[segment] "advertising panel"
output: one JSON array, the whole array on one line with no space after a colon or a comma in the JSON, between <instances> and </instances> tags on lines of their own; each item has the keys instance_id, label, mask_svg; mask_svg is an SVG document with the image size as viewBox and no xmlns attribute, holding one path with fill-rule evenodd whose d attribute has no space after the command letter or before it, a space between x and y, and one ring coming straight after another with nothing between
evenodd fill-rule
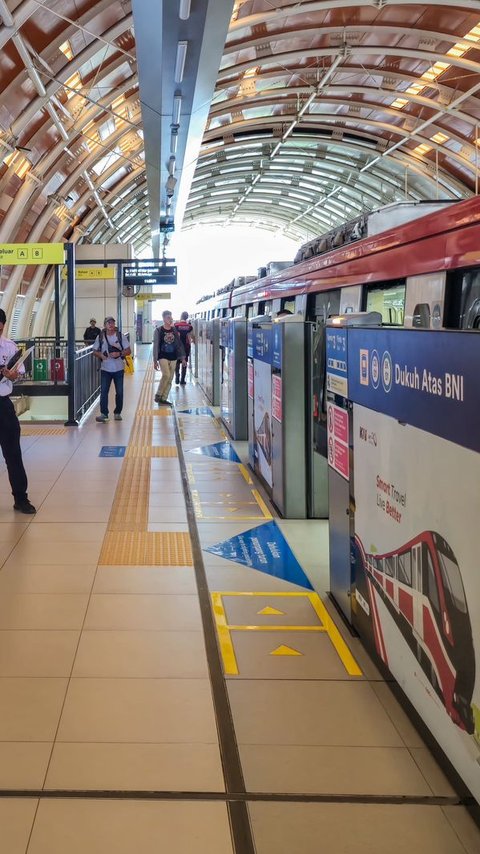
<instances>
[{"instance_id":1,"label":"advertising panel","mask_svg":"<svg viewBox=\"0 0 480 854\"><path fill-rule=\"evenodd\" d=\"M478 570L478 544L475 534L478 528L479 504L480 456L473 451L355 403L353 413L354 480L355 486L355 561L354 624L362 637L368 640L394 676L476 799L480 801L480 577ZM358 386L362 376L358 359Z\"/></svg>"}]
</instances>

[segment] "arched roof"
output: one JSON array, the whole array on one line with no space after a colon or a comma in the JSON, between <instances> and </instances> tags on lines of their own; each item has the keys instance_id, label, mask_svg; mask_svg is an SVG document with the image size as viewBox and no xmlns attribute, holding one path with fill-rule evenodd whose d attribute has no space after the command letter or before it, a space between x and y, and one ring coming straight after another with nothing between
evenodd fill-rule
<instances>
[{"instance_id":1,"label":"arched roof","mask_svg":"<svg viewBox=\"0 0 480 854\"><path fill-rule=\"evenodd\" d=\"M458 3L375 0L215 0L0 0L0 242L71 240L79 242L131 242L137 252L152 244L157 253L162 219L175 218L177 230L199 223L254 223L304 241L361 212L396 200L461 199L478 192L480 97L480 4L475 0ZM30 309L45 287L44 271L21 267L2 271L2 304L9 305L19 292ZM178 80L178 57L183 44L185 63Z\"/></svg>"}]
</instances>

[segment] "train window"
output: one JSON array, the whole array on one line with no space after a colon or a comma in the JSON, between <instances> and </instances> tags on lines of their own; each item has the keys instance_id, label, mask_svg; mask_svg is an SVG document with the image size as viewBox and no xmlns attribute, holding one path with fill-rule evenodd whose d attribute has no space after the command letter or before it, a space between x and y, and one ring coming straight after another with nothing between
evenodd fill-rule
<instances>
[{"instance_id":1,"label":"train window","mask_svg":"<svg viewBox=\"0 0 480 854\"><path fill-rule=\"evenodd\" d=\"M450 274L447 280L445 317L445 325L451 328L480 329L480 270L476 268L468 271L456 271L455 274Z\"/></svg>"},{"instance_id":2,"label":"train window","mask_svg":"<svg viewBox=\"0 0 480 854\"><path fill-rule=\"evenodd\" d=\"M415 306L412 319L412 326L418 328L430 328L430 307L428 303L420 303Z\"/></svg>"},{"instance_id":3,"label":"train window","mask_svg":"<svg viewBox=\"0 0 480 854\"><path fill-rule=\"evenodd\" d=\"M427 578L427 595L434 610L438 613L440 612L440 605L437 586L437 580L435 574L434 566L430 552L425 542L423 545L423 553L424 567L426 568Z\"/></svg>"},{"instance_id":4,"label":"train window","mask_svg":"<svg viewBox=\"0 0 480 854\"><path fill-rule=\"evenodd\" d=\"M411 586L412 582L411 552L410 551L398 555L398 580L403 583Z\"/></svg>"},{"instance_id":5,"label":"train window","mask_svg":"<svg viewBox=\"0 0 480 854\"><path fill-rule=\"evenodd\" d=\"M467 613L467 607L463 585L459 569L457 563L439 549L437 543L437 554L439 559L439 563L445 587L450 595L456 608L463 613Z\"/></svg>"},{"instance_id":6,"label":"train window","mask_svg":"<svg viewBox=\"0 0 480 854\"><path fill-rule=\"evenodd\" d=\"M406 287L405 282L398 282L393 285L369 288L367 292L366 304L365 307L366 311L377 311L381 313L382 317L382 324L389 325L399 326L403 325Z\"/></svg>"},{"instance_id":7,"label":"train window","mask_svg":"<svg viewBox=\"0 0 480 854\"><path fill-rule=\"evenodd\" d=\"M295 314L296 309L295 304L295 299L282 299L281 304L281 310L284 311L288 311L292 313L293 314Z\"/></svg>"},{"instance_id":8,"label":"train window","mask_svg":"<svg viewBox=\"0 0 480 854\"><path fill-rule=\"evenodd\" d=\"M393 577L395 576L395 556L385 557L385 574L390 576Z\"/></svg>"}]
</instances>

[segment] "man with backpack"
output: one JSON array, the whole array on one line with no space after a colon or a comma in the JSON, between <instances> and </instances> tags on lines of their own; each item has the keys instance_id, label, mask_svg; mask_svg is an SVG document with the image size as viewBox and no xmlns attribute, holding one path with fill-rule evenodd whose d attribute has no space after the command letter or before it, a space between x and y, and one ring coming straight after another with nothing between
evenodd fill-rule
<instances>
[{"instance_id":1,"label":"man with backpack","mask_svg":"<svg viewBox=\"0 0 480 854\"><path fill-rule=\"evenodd\" d=\"M101 423L109 421L108 399L109 389L113 379L115 387L115 399L114 420L122 421L124 377L125 365L124 358L131 353L128 338L117 330L114 317L106 317L104 323L104 328L97 337L93 346L94 355L101 361L101 367L100 415L96 417L96 421Z\"/></svg>"},{"instance_id":2,"label":"man with backpack","mask_svg":"<svg viewBox=\"0 0 480 854\"><path fill-rule=\"evenodd\" d=\"M193 328L192 324L188 320L189 315L187 311L181 313L181 319L174 324L180 336L185 352L185 363L181 364L181 360L177 360L175 372L175 381L177 385L186 385L186 377L187 365L190 354L191 344L194 343ZM181 368L181 380L180 377L180 366Z\"/></svg>"},{"instance_id":3,"label":"man with backpack","mask_svg":"<svg viewBox=\"0 0 480 854\"><path fill-rule=\"evenodd\" d=\"M163 325L155 329L153 345L153 355L155 370L161 370L162 376L155 397L155 401L160 404L169 404L168 397L175 372L176 364L179 359L186 368L185 350L179 333L174 325L172 313L166 309L162 314Z\"/></svg>"}]
</instances>

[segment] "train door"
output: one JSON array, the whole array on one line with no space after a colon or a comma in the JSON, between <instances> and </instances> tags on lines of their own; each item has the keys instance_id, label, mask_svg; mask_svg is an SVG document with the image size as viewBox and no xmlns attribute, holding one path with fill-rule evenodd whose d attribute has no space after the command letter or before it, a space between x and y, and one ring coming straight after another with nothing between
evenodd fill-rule
<instances>
[{"instance_id":1,"label":"train door","mask_svg":"<svg viewBox=\"0 0 480 854\"><path fill-rule=\"evenodd\" d=\"M406 282L405 313L404 327L440 329L443 325L446 279L446 271L432 273L409 277Z\"/></svg>"},{"instance_id":2,"label":"train door","mask_svg":"<svg viewBox=\"0 0 480 854\"><path fill-rule=\"evenodd\" d=\"M310 453L308 498L309 502L308 513L310 518L326 518L328 514L327 429L326 372L326 323L328 319L340 313L340 290L336 290L317 294L313 308L313 323L311 329L309 345L307 349L308 367L307 381L309 413L308 426L309 435L307 439Z\"/></svg>"},{"instance_id":3,"label":"train door","mask_svg":"<svg viewBox=\"0 0 480 854\"><path fill-rule=\"evenodd\" d=\"M415 637L420 640L423 640L423 582L422 559L422 544L417 544L412 547L412 584L413 606L413 632Z\"/></svg>"}]
</instances>

